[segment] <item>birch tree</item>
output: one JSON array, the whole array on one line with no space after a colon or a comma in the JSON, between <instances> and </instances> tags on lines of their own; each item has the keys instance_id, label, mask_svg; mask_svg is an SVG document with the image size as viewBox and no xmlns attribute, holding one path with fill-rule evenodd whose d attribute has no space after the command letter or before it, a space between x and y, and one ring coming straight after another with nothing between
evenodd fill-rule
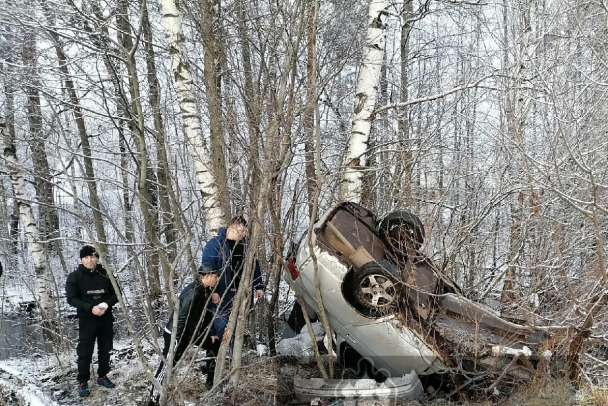
<instances>
[{"instance_id":1,"label":"birch tree","mask_svg":"<svg viewBox=\"0 0 608 406\"><path fill-rule=\"evenodd\" d=\"M369 4L367 34L364 48L355 92L354 109L354 118L344 162L344 178L342 186L342 199L360 203L362 188L362 181L367 162L367 151L376 100L379 88L384 57L386 36L386 22L388 15L388 0L370 0Z\"/></svg>"},{"instance_id":2,"label":"birch tree","mask_svg":"<svg viewBox=\"0 0 608 406\"><path fill-rule=\"evenodd\" d=\"M182 29L182 20L179 8L179 2L172 0L161 0L163 23L171 57L173 74L177 90L177 97L181 113L183 129L193 158L199 187L203 197L203 204L209 229L214 235L225 223L226 213L223 213L221 203L218 199L219 194L211 163L209 154L205 145L196 97L194 93L194 86L186 51Z\"/></svg>"},{"instance_id":3,"label":"birch tree","mask_svg":"<svg viewBox=\"0 0 608 406\"><path fill-rule=\"evenodd\" d=\"M210 154L219 194L218 199L224 213L230 213L230 201L228 191L228 180L225 156L224 124L223 126L224 117L222 109L222 62L225 58L222 44L223 36L221 13L221 0L199 0L201 12L201 32L203 40L204 78L206 93L206 102L209 113L210 139Z\"/></svg>"},{"instance_id":4,"label":"birch tree","mask_svg":"<svg viewBox=\"0 0 608 406\"><path fill-rule=\"evenodd\" d=\"M23 27L23 54L25 92L27 96L27 116L29 124L29 133L27 139L33 155L36 192L37 197L40 202L39 213L40 221L39 230L42 241L48 241L48 245L59 258L65 275L68 275L68 268L63 256L59 220L54 200L53 185L53 177L49 165L45 143L45 135L43 131L43 115L41 105L40 89L42 88L38 69L36 43L36 35L32 27Z\"/></svg>"},{"instance_id":5,"label":"birch tree","mask_svg":"<svg viewBox=\"0 0 608 406\"><path fill-rule=\"evenodd\" d=\"M5 98L4 103L4 114L3 121L5 124L5 129L1 131L12 136L15 132L14 124L15 120L15 106L14 102L16 90L15 81L12 66L14 62L12 56L12 51L13 41L6 41L0 45L0 52L9 55L4 62L0 63L0 69L5 75L2 86ZM19 207L13 198L13 204L11 208L8 204L4 204L1 211L4 216L2 218L8 223L8 236L11 258L10 265L15 266L18 262L19 227ZM3 33L7 39L12 38L13 36L12 30L8 29ZM3 193L3 203L6 203L10 198L9 193ZM1 182L2 192L13 189L4 185L4 182Z\"/></svg>"},{"instance_id":6,"label":"birch tree","mask_svg":"<svg viewBox=\"0 0 608 406\"><path fill-rule=\"evenodd\" d=\"M44 246L41 241L36 218L31 203L32 199L27 196L24 177L20 172L20 167L17 155L17 150L12 138L7 129L6 124L3 119L0 123L0 148L2 148L4 158L11 180L14 195L19 211L21 222L27 242L28 249L32 256L36 277L36 288L44 335L50 345L57 341L56 330L56 323L57 317L55 303L53 299L53 276L48 267L48 263Z\"/></svg>"}]
</instances>

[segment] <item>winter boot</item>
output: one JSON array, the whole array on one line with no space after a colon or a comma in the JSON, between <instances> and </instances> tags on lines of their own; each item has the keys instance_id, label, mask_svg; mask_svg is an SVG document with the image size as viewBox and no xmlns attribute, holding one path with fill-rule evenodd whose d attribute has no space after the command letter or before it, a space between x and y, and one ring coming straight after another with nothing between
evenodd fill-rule
<instances>
[{"instance_id":1,"label":"winter boot","mask_svg":"<svg viewBox=\"0 0 608 406\"><path fill-rule=\"evenodd\" d=\"M90 390L87 382L82 382L78 384L77 389L77 390L79 397L88 397L90 394Z\"/></svg>"},{"instance_id":2,"label":"winter boot","mask_svg":"<svg viewBox=\"0 0 608 406\"><path fill-rule=\"evenodd\" d=\"M116 385L106 376L102 376L104 377L100 377L97 379L97 383L102 386L110 389L115 388Z\"/></svg>"}]
</instances>

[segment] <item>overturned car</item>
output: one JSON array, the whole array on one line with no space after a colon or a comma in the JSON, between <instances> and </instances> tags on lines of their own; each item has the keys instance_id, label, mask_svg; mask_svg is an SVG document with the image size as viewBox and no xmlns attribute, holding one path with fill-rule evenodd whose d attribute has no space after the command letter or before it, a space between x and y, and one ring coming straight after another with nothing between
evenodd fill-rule
<instances>
[{"instance_id":1,"label":"overturned car","mask_svg":"<svg viewBox=\"0 0 608 406\"><path fill-rule=\"evenodd\" d=\"M318 277L320 292L330 327L336 335L339 357L354 351L374 369L371 374L377 381L404 376L413 372L425 381L427 392L441 391L454 394L466 390L480 390L486 393L497 393L502 386L529 380L540 366L545 364L551 357L550 345L552 341L549 333L541 328L517 324L503 319L479 304L467 299L456 284L419 250L425 237L424 226L416 216L406 211L395 211L380 220L370 211L355 203L345 202L328 211L315 225L310 242L303 237L289 267L297 294L315 311L319 311L315 283L315 271Z\"/></svg>"}]
</instances>

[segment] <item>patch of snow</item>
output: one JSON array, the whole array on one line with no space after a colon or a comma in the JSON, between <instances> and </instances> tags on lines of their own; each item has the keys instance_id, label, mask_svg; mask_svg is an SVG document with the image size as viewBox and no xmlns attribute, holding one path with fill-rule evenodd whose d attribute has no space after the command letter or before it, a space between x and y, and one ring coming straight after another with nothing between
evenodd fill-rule
<instances>
[{"instance_id":1,"label":"patch of snow","mask_svg":"<svg viewBox=\"0 0 608 406\"><path fill-rule=\"evenodd\" d=\"M0 378L0 384L3 388L15 393L19 397L29 406L50 406L59 405L58 403L49 398L33 383L27 382L23 374L19 371L7 365L0 364L0 371L2 371L2 375Z\"/></svg>"}]
</instances>

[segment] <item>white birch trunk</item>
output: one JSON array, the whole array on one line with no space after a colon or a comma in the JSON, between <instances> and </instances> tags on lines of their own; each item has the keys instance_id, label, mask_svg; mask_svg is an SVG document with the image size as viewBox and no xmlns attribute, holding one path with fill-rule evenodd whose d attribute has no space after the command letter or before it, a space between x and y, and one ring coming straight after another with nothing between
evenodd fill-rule
<instances>
[{"instance_id":1,"label":"white birch trunk","mask_svg":"<svg viewBox=\"0 0 608 406\"><path fill-rule=\"evenodd\" d=\"M182 31L182 21L179 9L175 0L162 0L163 23L172 61L172 68L177 91L177 97L181 112L184 131L193 159L198 182L203 198L203 205L210 232L215 235L225 222L225 217L218 200L219 192L212 169L209 152L205 146L200 117L195 95L192 78L184 44L184 35Z\"/></svg>"},{"instance_id":2,"label":"white birch trunk","mask_svg":"<svg viewBox=\"0 0 608 406\"><path fill-rule=\"evenodd\" d=\"M20 219L23 225L28 247L33 259L36 277L36 288L38 296L37 300L41 312L42 322L46 329L45 336L49 338L49 333L53 331L49 329L57 318L56 313L55 304L52 298L52 276L48 268L48 263L43 245L40 241L40 237L35 216L30 204L31 200L27 197L24 178L20 173L16 153L16 149L10 140L4 123L0 123L0 148L2 148L7 168L9 172L14 192L14 196L18 206Z\"/></svg>"},{"instance_id":3,"label":"white birch trunk","mask_svg":"<svg viewBox=\"0 0 608 406\"><path fill-rule=\"evenodd\" d=\"M384 58L386 37L386 21L388 14L387 10L389 5L387 0L370 0L369 5L367 37L357 84L354 105L354 117L347 151L344 163L345 168L342 189L342 199L360 203L361 197L363 172L367 162L367 151L372 121L372 114L374 110L381 77L381 70Z\"/></svg>"}]
</instances>

